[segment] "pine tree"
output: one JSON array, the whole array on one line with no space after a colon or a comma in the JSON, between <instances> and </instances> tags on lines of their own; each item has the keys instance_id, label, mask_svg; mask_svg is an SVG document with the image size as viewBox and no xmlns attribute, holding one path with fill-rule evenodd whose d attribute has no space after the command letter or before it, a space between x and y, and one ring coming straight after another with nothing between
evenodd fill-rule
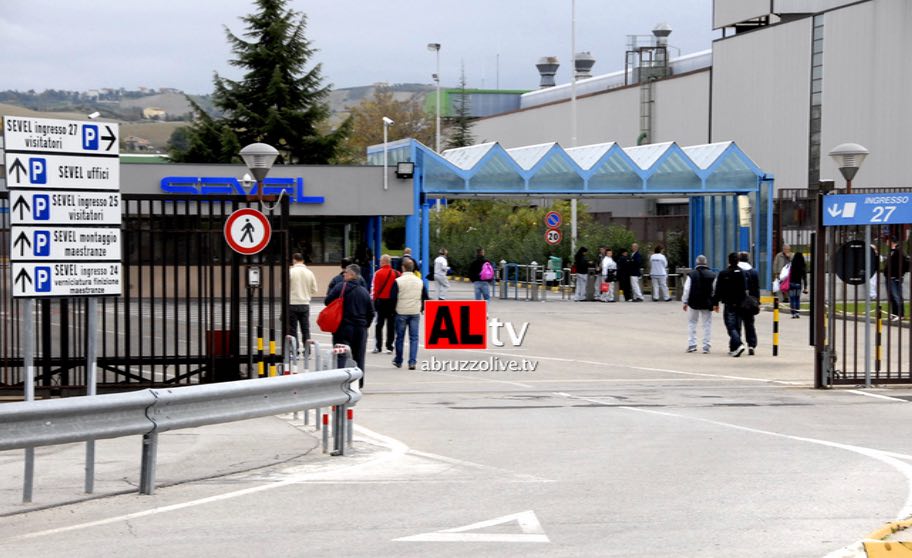
<instances>
[{"instance_id":1,"label":"pine tree","mask_svg":"<svg viewBox=\"0 0 912 558\"><path fill-rule=\"evenodd\" d=\"M448 137L446 145L446 149L470 146L474 144L474 137L471 131L473 124L473 120L471 116L471 108L466 79L464 66L462 66L460 77L460 92L453 101L454 109L454 115L450 122Z\"/></svg>"},{"instance_id":2,"label":"pine tree","mask_svg":"<svg viewBox=\"0 0 912 558\"><path fill-rule=\"evenodd\" d=\"M243 79L236 81L215 74L213 103L225 115L218 119L208 118L195 106L197 118L191 129L191 150L178 155L178 160L204 162L197 155L210 154L214 157L205 162L230 162L237 159L237 152L231 152L235 147L257 142L268 143L280 151L279 163L294 164L320 164L329 162L348 133L350 125L347 121L333 132L320 133L319 126L329 115L327 100L329 87L322 85L321 65L317 64L307 71L306 66L316 51L305 37L306 15L287 8L288 0L256 0L257 12L242 18L246 26L243 36L236 35L226 28L227 37L235 57L230 63L244 70Z\"/></svg>"}]
</instances>

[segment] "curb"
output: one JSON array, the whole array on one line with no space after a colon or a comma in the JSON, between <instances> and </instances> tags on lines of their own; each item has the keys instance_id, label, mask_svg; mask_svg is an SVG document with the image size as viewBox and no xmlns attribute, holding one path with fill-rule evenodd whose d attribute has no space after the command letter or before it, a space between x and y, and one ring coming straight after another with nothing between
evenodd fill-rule
<instances>
[{"instance_id":1,"label":"curb","mask_svg":"<svg viewBox=\"0 0 912 558\"><path fill-rule=\"evenodd\" d=\"M905 520L901 521L888 523L883 527L867 536L863 543L864 550L868 558L879 558L884 557L889 558L912 557L912 541L884 541L883 539L893 534L912 526L912 520Z\"/></svg>"}]
</instances>

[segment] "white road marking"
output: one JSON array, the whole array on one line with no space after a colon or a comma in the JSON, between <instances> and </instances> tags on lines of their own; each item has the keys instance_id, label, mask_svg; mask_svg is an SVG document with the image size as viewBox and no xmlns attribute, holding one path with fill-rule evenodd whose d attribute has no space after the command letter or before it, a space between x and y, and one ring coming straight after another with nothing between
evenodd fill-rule
<instances>
[{"instance_id":1,"label":"white road marking","mask_svg":"<svg viewBox=\"0 0 912 558\"><path fill-rule=\"evenodd\" d=\"M863 390L847 390L847 392L869 397L888 400L900 402L905 403L909 403L909 401L905 399L884 395L871 392Z\"/></svg>"},{"instance_id":2,"label":"white road marking","mask_svg":"<svg viewBox=\"0 0 912 558\"><path fill-rule=\"evenodd\" d=\"M626 406L616 406L612 408L655 415L696 421L751 433L760 434L835 448L853 452L877 460L894 468L906 478L907 484L907 497L902 509L897 513L896 520L908 519L912 514L912 465L899 460L898 458L907 459L912 459L912 455L900 454L853 445L806 437L790 435L697 417L693 417L681 414ZM614 404L596 399L570 395L565 393L554 393L560 396L572 399L582 400L603 405L612 405ZM862 540L827 555L829 557L842 556L841 552L852 551Z\"/></svg>"},{"instance_id":3,"label":"white road marking","mask_svg":"<svg viewBox=\"0 0 912 558\"><path fill-rule=\"evenodd\" d=\"M517 477L517 482L552 482L529 475L518 474L506 470L438 455L411 450L408 446L400 441L372 431L360 425L353 425L354 430L370 443L384 447L389 451L367 461L339 467L334 467L330 470L302 471L300 466L290 467L278 473L289 475L265 484L180 503L68 526L17 535L5 540L10 541L25 540L147 517L244 496L295 484L339 482L346 484L348 480L332 480L342 471L357 479L360 475L359 470L397 460L409 454L477 469L511 473Z\"/></svg>"},{"instance_id":4,"label":"white road marking","mask_svg":"<svg viewBox=\"0 0 912 558\"><path fill-rule=\"evenodd\" d=\"M394 541L407 542L507 542L530 543L546 543L550 542L534 512L530 510L460 527L394 539ZM518 524L522 533L471 533L467 532L494 526L514 522Z\"/></svg>"}]
</instances>

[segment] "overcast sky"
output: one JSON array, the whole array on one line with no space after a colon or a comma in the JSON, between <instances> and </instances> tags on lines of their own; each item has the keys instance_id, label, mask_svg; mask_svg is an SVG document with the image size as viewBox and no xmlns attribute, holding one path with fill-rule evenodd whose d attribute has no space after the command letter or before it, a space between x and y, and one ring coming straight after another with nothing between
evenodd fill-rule
<instances>
[{"instance_id":1,"label":"overcast sky","mask_svg":"<svg viewBox=\"0 0 912 558\"><path fill-rule=\"evenodd\" d=\"M557 56L562 64L556 79L566 83L571 46L571 0L291 0L290 7L308 16L307 36L318 50L313 60L322 64L324 82L338 88L377 83L431 83L435 65L434 54L426 49L427 42L440 43L442 86L457 86L462 62L469 87L496 87L507 88L535 89L539 80L534 64L541 56ZM213 73L236 78L239 72L228 64L231 54L223 31L226 26L238 35L244 32L240 17L253 11L253 0L1 0L0 7L0 89L35 90L54 89L83 90L105 87L175 87L190 93L211 93ZM709 48L719 33L711 30L712 0L576 0L576 50L590 51L596 59L595 75L623 69L627 34L648 35L656 24L666 21L674 29L668 42L686 54Z\"/></svg>"}]
</instances>

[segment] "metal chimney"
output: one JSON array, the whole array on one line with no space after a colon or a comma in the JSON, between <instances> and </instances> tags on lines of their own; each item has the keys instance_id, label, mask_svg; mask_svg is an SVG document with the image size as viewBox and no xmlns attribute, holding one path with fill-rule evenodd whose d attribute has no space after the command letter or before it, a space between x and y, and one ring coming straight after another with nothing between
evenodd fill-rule
<instances>
[{"instance_id":1,"label":"metal chimney","mask_svg":"<svg viewBox=\"0 0 912 558\"><path fill-rule=\"evenodd\" d=\"M576 76L577 79L582 79L591 78L592 76L591 70L596 61L589 51L574 54L576 56L574 61Z\"/></svg>"},{"instance_id":2,"label":"metal chimney","mask_svg":"<svg viewBox=\"0 0 912 558\"><path fill-rule=\"evenodd\" d=\"M659 24L653 29L652 33L656 39L656 46L667 46L668 42L668 37L671 33L672 29L669 24L664 22Z\"/></svg>"},{"instance_id":3,"label":"metal chimney","mask_svg":"<svg viewBox=\"0 0 912 558\"><path fill-rule=\"evenodd\" d=\"M556 85L554 77L559 67L559 62L557 57L551 56L540 58L536 66L540 74L541 79L540 84L540 88L552 87Z\"/></svg>"}]
</instances>

